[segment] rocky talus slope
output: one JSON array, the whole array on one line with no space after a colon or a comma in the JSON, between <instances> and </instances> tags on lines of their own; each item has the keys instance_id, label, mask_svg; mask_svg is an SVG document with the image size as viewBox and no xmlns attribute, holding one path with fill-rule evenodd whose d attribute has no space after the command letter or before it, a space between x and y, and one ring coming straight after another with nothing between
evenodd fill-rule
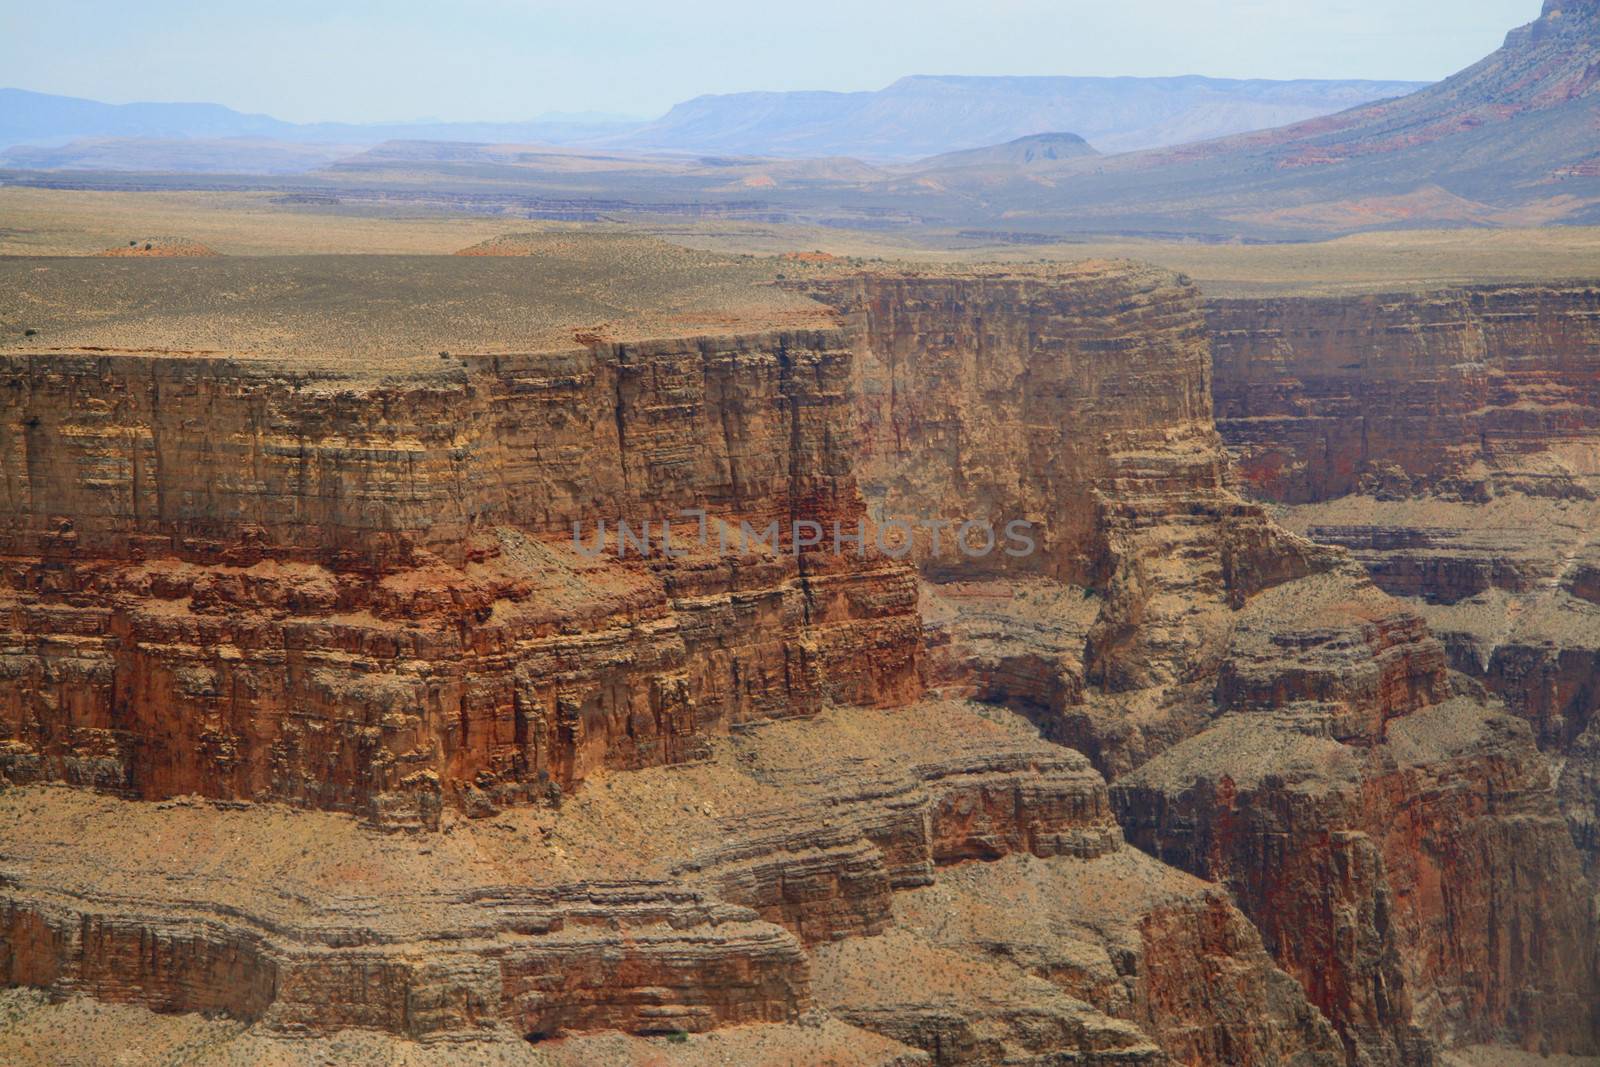
<instances>
[{"instance_id":1,"label":"rocky talus slope","mask_svg":"<svg viewBox=\"0 0 1600 1067\"><path fill-rule=\"evenodd\" d=\"M1577 1053L1594 1050L1595 934L1587 884L1531 730L1458 672L1419 612L1376 587L1352 556L1294 534L1235 492L1212 412L1211 342L1198 292L1171 274L1130 264L1090 264L1062 272L868 275L816 285L838 328L586 345L569 351L442 358L437 370L366 381L330 367L175 355L41 353L6 356L0 448L8 526L0 545L0 983L160 1011L226 1017L228 1030L159 1030L157 1062L322 1062L342 1047L380 1062L902 1064L1424 1064L1440 1044L1487 1039ZM932 523L1029 524L1034 552L969 551ZM618 554L617 521L652 522L652 549ZM867 545L834 552L832 531L860 523ZM46 1015L18 1000L19 1032ZM741 534L788 529L776 546Z\"/></svg>"},{"instance_id":2,"label":"rocky talus slope","mask_svg":"<svg viewBox=\"0 0 1600 1067\"><path fill-rule=\"evenodd\" d=\"M3 980L167 1011L225 1013L265 1043L356 1028L419 1041L497 1045L518 1034L542 1053L588 1031L692 1035L761 1024L797 1063L814 1047L849 1043L820 1023L828 1015L889 1037L868 1063L1049 1063L1075 1049L1084 1063L1218 1062L1223 1048L1251 1063L1338 1063L1334 1033L1264 951L1256 932L1218 889L1126 850L1103 781L1081 756L1045 742L1009 712L933 701L894 711L848 708L715 739L706 760L591 780L559 809L522 805L483 821L446 813L443 832L381 837L344 816L263 806L226 809L193 799L154 805L53 788L12 789L0 797L12 829L0 858L5 884ZM1019 955L996 950L992 935L1014 929ZM1015 899L981 888L992 877Z\"/></svg>"}]
</instances>

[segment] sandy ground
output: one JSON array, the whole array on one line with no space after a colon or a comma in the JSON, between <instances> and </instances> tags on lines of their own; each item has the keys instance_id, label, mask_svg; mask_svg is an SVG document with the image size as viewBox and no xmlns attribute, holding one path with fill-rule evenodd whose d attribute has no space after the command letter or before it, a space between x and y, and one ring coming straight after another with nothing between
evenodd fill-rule
<instances>
[{"instance_id":1,"label":"sandy ground","mask_svg":"<svg viewBox=\"0 0 1600 1067\"><path fill-rule=\"evenodd\" d=\"M1600 1057L1585 1057L1561 1055L1548 1056L1496 1046L1472 1046L1444 1053L1441 1059L1441 1067L1600 1067Z\"/></svg>"},{"instance_id":2,"label":"sandy ground","mask_svg":"<svg viewBox=\"0 0 1600 1067\"><path fill-rule=\"evenodd\" d=\"M370 1032L346 1031L320 1038L283 1037L225 1019L210 1019L194 1014L162 1015L140 1007L76 998L55 1004L34 990L0 990L0 1062L10 1067L911 1067L928 1062L924 1055L882 1037L818 1015L802 1024L735 1027L678 1041L605 1033L531 1044L508 1030L497 1039L466 1042L417 1043Z\"/></svg>"},{"instance_id":3,"label":"sandy ground","mask_svg":"<svg viewBox=\"0 0 1600 1067\"><path fill-rule=\"evenodd\" d=\"M1137 258L1188 274L1207 292L1218 296L1291 291L1334 292L1600 275L1600 227L1422 230L1358 235L1331 241L1256 245L1112 238L1019 245L933 228L893 232L747 222L631 223L627 231L685 246L730 254L825 253L841 257L909 260L927 263L1068 261L1089 258ZM615 228L526 221L502 216L307 204L269 192L115 192L0 187L0 255L87 255L152 234L180 234L230 256L321 254L445 255L510 232L534 230L553 232Z\"/></svg>"},{"instance_id":4,"label":"sandy ground","mask_svg":"<svg viewBox=\"0 0 1600 1067\"><path fill-rule=\"evenodd\" d=\"M152 258L0 258L0 352L171 352L273 360L349 373L378 371L438 373L442 353L469 354L571 349L591 338L616 341L831 327L836 323L830 309L775 284L774 263L685 249L654 239L605 235L553 244L536 255L510 257L420 256L343 256Z\"/></svg>"}]
</instances>

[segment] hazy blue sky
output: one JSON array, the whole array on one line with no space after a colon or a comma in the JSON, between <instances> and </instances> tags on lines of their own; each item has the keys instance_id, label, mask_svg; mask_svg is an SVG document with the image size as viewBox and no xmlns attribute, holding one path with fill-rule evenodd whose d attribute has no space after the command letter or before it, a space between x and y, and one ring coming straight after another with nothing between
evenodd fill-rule
<instances>
[{"instance_id":1,"label":"hazy blue sky","mask_svg":"<svg viewBox=\"0 0 1600 1067\"><path fill-rule=\"evenodd\" d=\"M599 110L651 116L694 94L755 89L872 89L906 74L1206 75L1240 77L1357 77L1429 80L1445 76L1496 48L1508 29L1537 17L1541 0L741 0L559 2L555 0L265 0L248 4L150 0L0 0L0 38L6 41L0 84L107 100L205 100L293 120L520 119L551 111Z\"/></svg>"}]
</instances>

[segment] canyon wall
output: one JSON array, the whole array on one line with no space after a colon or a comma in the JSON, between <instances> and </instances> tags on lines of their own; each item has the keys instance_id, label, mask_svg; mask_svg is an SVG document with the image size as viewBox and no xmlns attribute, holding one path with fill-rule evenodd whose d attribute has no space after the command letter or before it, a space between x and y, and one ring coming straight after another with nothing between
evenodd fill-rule
<instances>
[{"instance_id":1,"label":"canyon wall","mask_svg":"<svg viewBox=\"0 0 1600 1067\"><path fill-rule=\"evenodd\" d=\"M1594 1047L1595 937L1584 884L1530 736L1450 675L1448 654L1418 611L1376 589L1350 557L1295 536L1234 492L1228 457L1212 420L1208 338L1196 292L1162 271L1116 263L1051 276L865 277L831 293L858 334L863 490L884 516L1029 520L1041 551L1023 559L974 558L919 537L912 557L923 576L931 679L1017 708L1052 738L1087 753L1112 781L1112 800L1132 842L1180 868L1227 885L1276 958L1338 1029L1352 1064L1427 1063L1433 1041L1500 1040L1581 1051ZM1276 792L1306 775L1304 745L1271 742L1282 731L1348 772ZM1541 847L1526 857L1511 842L1536 827ZM1245 776L1265 776L1272 789L1244 789ZM1479 806L1474 796L1521 798ZM1330 903L1330 885L1352 894Z\"/></svg>"},{"instance_id":2,"label":"canyon wall","mask_svg":"<svg viewBox=\"0 0 1600 1067\"><path fill-rule=\"evenodd\" d=\"M1226 459L1212 421L1205 323L1193 289L1168 272L1133 263L1089 263L1063 273L869 277L826 288L820 295L847 310L858 341L855 398L860 436L858 478L878 518L944 523L942 539L918 528L912 558L932 582L1032 576L1083 589L1100 603L1076 663L1059 663L1058 693L1077 693L1084 679L1118 692L1165 686L1217 666L1230 608L1255 591L1334 565L1328 554L1282 530L1225 488ZM1017 520L1027 524L1033 552L973 554L958 544L962 523L977 520L998 530Z\"/></svg>"},{"instance_id":3,"label":"canyon wall","mask_svg":"<svg viewBox=\"0 0 1600 1067\"><path fill-rule=\"evenodd\" d=\"M414 1038L511 1029L535 1041L605 1027L645 1034L800 1021L814 1005L945 1063L1132 1062L1425 1065L1439 1042L1499 1040L1561 1052L1596 1048L1596 941L1588 887L1532 734L1462 674L1423 608L1378 589L1353 555L1292 532L1234 489L1225 436L1216 431L1207 314L1193 285L1154 267L1104 262L1064 270L870 274L810 286L840 312L840 330L595 345L567 352L441 359L437 373L384 382L224 360L106 355L8 357L0 453L10 527L0 538L0 763L14 832L0 855L0 980L172 1009L220 1011L285 1034L358 1026ZM1534 422L1494 470L1561 502L1573 499L1569 437L1535 450L1554 413L1528 414L1527 392L1507 409ZM196 793L222 801L273 800L445 833L381 835L320 811L147 801ZM963 549L958 527L1027 524L1033 552ZM654 551L619 551L617 521L652 522ZM1469 484L1476 470L1448 449L1414 464ZM861 524L866 545L836 552L833 536ZM881 539L900 519L910 543Z\"/></svg>"},{"instance_id":4,"label":"canyon wall","mask_svg":"<svg viewBox=\"0 0 1600 1067\"><path fill-rule=\"evenodd\" d=\"M1219 1047L1237 1064L1338 1064L1335 1036L1220 891L1124 849L1103 781L1080 755L1042 741L1020 717L959 702L927 702L900 709L837 709L715 739L713 756L689 766L643 769L579 791L559 808L520 806L489 820L457 820L446 833L380 834L324 812L185 801L156 805L65 789L17 788L0 795L10 832L0 863L0 981L169 1011L224 1013L271 1037L308 1037L353 1028L462 1047L509 1032L537 1043L607 1028L642 1035L688 1035L748 1024L815 1026L815 1007L949 1064L1057 1062L1064 1053L1085 1064L1215 1062ZM1009 966L992 951L997 935L1033 945L1040 959ZM811 1062L788 1029L773 1035L790 1062ZM154 851L127 847L127 840L163 842ZM897 996L860 995L859 984ZM926 970L932 952L947 970ZM1056 927L1044 940L1028 926Z\"/></svg>"},{"instance_id":5,"label":"canyon wall","mask_svg":"<svg viewBox=\"0 0 1600 1067\"><path fill-rule=\"evenodd\" d=\"M1291 505L1284 521L1318 540L1348 547L1382 589L1411 600L1445 642L1452 667L1481 680L1532 726L1540 747L1552 756L1562 807L1591 875L1600 868L1600 611L1592 579L1600 560L1600 286L1577 281L1565 284L1486 286L1412 294L1212 301L1207 314L1215 332L1217 421L1252 494Z\"/></svg>"},{"instance_id":6,"label":"canyon wall","mask_svg":"<svg viewBox=\"0 0 1600 1067\"><path fill-rule=\"evenodd\" d=\"M854 397L860 436L857 473L868 499L885 516L946 520L953 528L969 519L1008 516L1040 527L1038 551L1019 558L997 551L978 560L957 550L954 533L947 532L936 552L930 534L918 533L918 557L927 572L993 570L1043 573L1080 586L1107 581L1106 509L1112 492L1178 491L1220 483L1219 453L1211 420L1205 326L1190 293L1162 271L1128 264L1093 266L1064 276L867 276L824 294L852 313L859 338Z\"/></svg>"},{"instance_id":7,"label":"canyon wall","mask_svg":"<svg viewBox=\"0 0 1600 1067\"><path fill-rule=\"evenodd\" d=\"M793 523L851 524L863 511L850 466L849 354L839 334L807 333L659 342L457 362L433 377L382 385L223 360L127 356L7 356L0 447L7 528L0 538L5 686L0 695L0 765L12 781L62 780L150 798L192 792L344 809L390 820L434 820L442 797L480 806L570 787L595 769L677 762L703 750L705 736L747 719L814 712L825 699L892 704L916 694L914 589L908 572L880 557L793 550ZM648 554L622 542L619 522L653 530ZM672 557L660 550L663 521L677 520Z\"/></svg>"},{"instance_id":8,"label":"canyon wall","mask_svg":"<svg viewBox=\"0 0 1600 1067\"><path fill-rule=\"evenodd\" d=\"M1394 809L1394 772L1369 772L1360 803L1363 846L1408 869L1409 903L1383 905L1392 923L1448 883L1428 870L1432 851L1414 828L1432 807L1472 825L1470 873L1456 882L1446 914L1505 914L1507 887L1528 882L1518 863L1529 855L1564 856L1567 837L1592 878L1600 867L1600 689L1600 611L1585 594L1597 554L1596 494L1600 487L1600 289L1589 283L1479 287L1376 296L1212 300L1217 424L1252 495L1287 505L1282 520L1313 539L1346 547L1383 589L1407 600L1441 638L1448 666L1484 684L1533 729L1522 736L1498 726L1479 758L1490 773L1483 783L1463 790L1459 757L1432 777L1431 800ZM1541 1004L1564 1006L1542 1024L1547 1034L1585 1013L1557 990L1536 995L1526 977L1545 968L1593 974L1593 956L1538 962L1539 946L1515 931L1541 929L1564 908L1569 932L1584 928L1568 904L1531 925L1521 920L1471 955L1435 956L1425 968L1404 952L1395 963L1418 980L1456 989L1417 1008L1459 1031L1472 1010L1510 1033ZM1463 974L1497 975L1524 996L1486 1002L1438 965L1444 958ZM1483 820L1495 807L1510 809L1537 797L1514 840ZM1550 781L1568 833L1553 837L1544 783ZM1520 736L1535 740L1549 759L1531 758ZM1567 1026L1566 1042L1594 1038Z\"/></svg>"},{"instance_id":9,"label":"canyon wall","mask_svg":"<svg viewBox=\"0 0 1600 1067\"><path fill-rule=\"evenodd\" d=\"M1245 488L1265 499L1303 504L1356 492L1386 495L1438 492L1479 500L1498 488L1551 496L1585 495L1581 480L1600 471L1600 285L1576 283L1565 285L1486 286L1397 294L1212 300L1206 313L1214 340L1216 423L1237 458Z\"/></svg>"}]
</instances>

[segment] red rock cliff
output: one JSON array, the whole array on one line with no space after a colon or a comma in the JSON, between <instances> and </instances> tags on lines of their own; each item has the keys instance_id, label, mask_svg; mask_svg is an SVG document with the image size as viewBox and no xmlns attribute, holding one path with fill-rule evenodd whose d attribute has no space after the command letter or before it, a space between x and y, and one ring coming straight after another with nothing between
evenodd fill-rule
<instances>
[{"instance_id":1,"label":"red rock cliff","mask_svg":"<svg viewBox=\"0 0 1600 1067\"><path fill-rule=\"evenodd\" d=\"M1427 734L1411 718L1395 722L1414 737L1459 735L1447 760L1424 773L1366 768L1362 804L1336 820L1368 841L1400 906L1381 909L1415 947L1433 930L1457 930L1420 956L1414 947L1396 956L1419 1017L1450 1033L1540 1039L1580 1049L1594 1045L1592 944L1566 845L1552 830L1549 780L1580 856L1595 870L1599 704L1587 680L1600 649L1600 616L1582 595L1594 555L1593 497L1600 486L1600 288L1574 283L1483 287L1376 296L1218 300L1211 303L1218 425L1252 494L1294 506L1285 521L1316 539L1347 546L1383 589L1404 598L1440 636L1449 666L1480 679L1535 728L1531 736L1501 724L1485 732L1431 709ZM1537 974L1579 975L1566 989L1539 989ZM1214 843L1211 858L1190 865L1225 870L1227 846ZM1530 859L1546 864L1537 877L1518 867ZM1554 759L1546 762L1527 749L1531 738ZM1145 839L1174 841L1170 831L1151 829ZM1443 837L1433 827L1443 819L1459 828ZM1538 1020L1538 1004L1566 1004ZM1554 897L1532 886L1567 886ZM1281 892L1279 878L1260 891Z\"/></svg>"},{"instance_id":2,"label":"red rock cliff","mask_svg":"<svg viewBox=\"0 0 1600 1067\"><path fill-rule=\"evenodd\" d=\"M1085 678L1118 692L1174 684L1194 662L1215 666L1229 609L1253 592L1331 565L1324 553L1279 529L1226 489L1226 460L1211 418L1209 360L1204 321L1193 289L1166 272L1131 263L1094 263L1058 275L868 276L823 294L850 310L859 345L856 398L861 436L859 476L870 503L883 516L949 522L937 551L930 534L919 533L915 558L924 574L939 582L995 575L1038 576L1086 590L1099 600L1087 641L1062 690L1075 693ZM956 547L957 525L968 520L1027 522L1038 550L1018 557L997 551L979 558Z\"/></svg>"},{"instance_id":3,"label":"red rock cliff","mask_svg":"<svg viewBox=\"0 0 1600 1067\"><path fill-rule=\"evenodd\" d=\"M4 543L3 765L13 781L64 780L143 798L198 791L451 826L387 850L333 816L258 808L185 817L101 797L87 822L33 788L7 794L18 830L0 875L4 980L320 1031L354 1024L413 1036L515 1026L535 1037L610 1026L641 1032L796 1019L816 1001L947 1063L1036 1062L1068 1050L1085 1062L1332 1063L1426 1063L1436 1040L1503 1039L1573 1051L1593 1047L1594 937L1587 892L1530 737L1457 677L1421 616L1376 588L1347 556L1291 534L1235 493L1211 416L1205 319L1194 287L1150 267L1098 264L1056 274L877 275L826 284L847 329L473 359L433 377L379 385L217 361L99 357L14 358L3 428L6 504L21 520ZM740 525L853 522L869 507L887 519L1029 521L1039 551L976 557L921 534L905 566L880 556L720 546ZM589 558L571 542L571 522L662 520L683 507L709 512L707 544L687 519L673 529L683 556ZM156 866L62 833L76 820L93 829L187 827ZM1010 706L1096 763L1042 741L1008 712L947 700L889 712L821 707L907 702L923 682ZM473 825L438 811L446 797L473 814L565 789L605 769L625 770L552 812L530 807ZM282 855L254 844L314 825L330 846ZM189 885L181 915L150 885ZM1189 873L1125 852L1113 815L1137 846ZM363 997L337 992L361 972Z\"/></svg>"},{"instance_id":4,"label":"red rock cliff","mask_svg":"<svg viewBox=\"0 0 1600 1067\"><path fill-rule=\"evenodd\" d=\"M1041 552L1021 560L975 559L919 539L916 554L929 603L949 605L931 620L986 696L1026 711L1050 736L1087 752L1113 781L1113 798L1132 841L1180 867L1227 884L1266 936L1267 946L1340 1030L1352 1063L1426 1063L1431 1041L1507 1039L1586 1050L1594 1039L1587 1003L1594 987L1593 934L1574 852L1559 830L1554 801L1529 738L1473 698L1456 703L1445 650L1417 613L1379 592L1349 560L1291 535L1232 492L1227 456L1212 424L1203 315L1196 292L1163 272L1117 264L1057 276L866 277L828 295L852 312L861 345L862 486L885 516L1026 518L1037 528ZM1313 802L1266 789L1240 790L1232 759L1273 783L1299 775L1299 750L1248 744L1277 730L1322 739L1329 758L1352 762L1351 790L1385 800ZM1467 818L1440 813L1460 796L1503 794L1506 765L1515 766L1525 806L1491 804ZM1426 722L1461 736L1421 747L1405 741ZM1542 848L1521 857L1509 841L1536 823ZM1170 760L1181 785L1154 787L1150 780ZM1430 878L1463 888L1446 896L1413 885ZM1393 836L1400 811L1416 827L1411 836ZM1240 835L1237 855L1207 844ZM1407 760L1419 769L1400 775L1386 769ZM1469 907L1479 919L1461 923L1456 908ZM1330 906L1331 886L1350 893Z\"/></svg>"},{"instance_id":5,"label":"red rock cliff","mask_svg":"<svg viewBox=\"0 0 1600 1067\"><path fill-rule=\"evenodd\" d=\"M441 792L474 806L570 786L595 768L676 762L701 750L706 735L745 719L816 711L824 698L887 704L915 695L915 595L909 573L887 560L772 548L739 530L853 522L863 510L849 462L849 352L839 334L801 333L595 347L551 354L469 360L433 379L371 384L218 360L131 357L8 357L0 425L1 505L15 519L0 536L6 683L0 694L0 757L11 780L59 779L149 798L184 793L277 800L403 819L433 819ZM690 507L711 515L705 546L694 519L677 518L678 558L662 558L660 523ZM619 558L618 521L655 530L651 558ZM601 522L610 529L606 552L591 560L574 544L574 522L592 551Z\"/></svg>"},{"instance_id":6,"label":"red rock cliff","mask_svg":"<svg viewBox=\"0 0 1600 1067\"><path fill-rule=\"evenodd\" d=\"M1592 683L1600 658L1600 613L1591 576L1600 570L1600 534L1594 502L1600 491L1600 289L1590 283L1482 287L1369 297L1216 301L1212 304L1219 425L1254 494L1299 505L1288 520L1311 537L1349 547L1383 589L1412 600L1446 641L1453 667L1481 679L1534 726L1536 739L1554 758L1564 810L1592 873L1600 866L1600 695Z\"/></svg>"},{"instance_id":7,"label":"red rock cliff","mask_svg":"<svg viewBox=\"0 0 1600 1067\"><path fill-rule=\"evenodd\" d=\"M1246 488L1268 499L1301 504L1360 491L1397 495L1445 489L1466 497L1482 497L1498 486L1551 495L1572 493L1574 477L1600 472L1600 286L1583 284L1504 286L1348 297L1212 300L1207 315L1213 334L1217 423L1238 460Z\"/></svg>"}]
</instances>

